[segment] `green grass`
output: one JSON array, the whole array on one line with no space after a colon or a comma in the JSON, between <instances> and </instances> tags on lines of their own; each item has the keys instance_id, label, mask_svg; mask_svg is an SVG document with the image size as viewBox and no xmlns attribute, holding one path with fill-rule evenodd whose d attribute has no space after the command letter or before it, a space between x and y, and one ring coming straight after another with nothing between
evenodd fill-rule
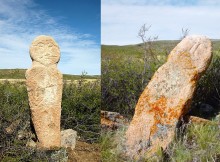
<instances>
[{"instance_id":1,"label":"green grass","mask_svg":"<svg viewBox=\"0 0 220 162\"><path fill-rule=\"evenodd\" d=\"M129 118L133 116L135 106L140 95L147 84L158 67L165 62L168 55L172 49L176 46L179 41L155 41L152 47L154 53L161 60L153 62L148 62L151 68L145 75L146 81L142 87L141 80L143 68L143 53L142 44L122 46L114 46L102 45L102 109L109 111L115 111L120 113ZM168 149L164 151L158 150L155 156L150 159L146 159L145 161L171 161L173 162L178 161L182 162L199 161L220 161L220 130L217 125L200 125L192 124L187 126L186 132L182 132L180 136L176 135L175 139ZM220 90L220 40L212 40L213 49L212 47L213 56L212 61L208 69L200 79L192 101L190 115L199 116L205 118L214 119L216 115L220 112L219 106L220 102L220 98L219 94ZM103 161L128 161L128 159L124 159L123 139L121 130L118 132L104 132L101 139ZM202 102L210 105L214 108L214 112L210 115L199 114L199 107Z\"/></svg>"},{"instance_id":2,"label":"green grass","mask_svg":"<svg viewBox=\"0 0 220 162\"><path fill-rule=\"evenodd\" d=\"M220 134L220 130L217 125L209 124L190 124L186 126L186 130L180 134L176 135L174 140L167 149L163 151L160 148L155 154L155 155L147 159L143 157L143 162L155 162L160 161L183 162L200 161L204 162L209 161L220 161L220 140L219 142ZM124 153L125 149L123 145L125 139L123 137L125 133L125 129L121 129L114 132L106 132L102 133L101 140L101 149L102 149L101 153L103 161L104 162L112 161L113 162L129 161L129 158L126 158Z\"/></svg>"},{"instance_id":3,"label":"green grass","mask_svg":"<svg viewBox=\"0 0 220 162\"><path fill-rule=\"evenodd\" d=\"M53 161L52 154L56 153L53 151L49 151L38 150L31 148L26 147L26 142L32 138L34 141L33 137L25 137L24 139L19 139L18 135L21 130L28 133L33 132L33 128L31 128L30 119L30 109L28 103L28 98L27 91L26 87L24 83L17 83L13 84L8 82L0 83L0 151L0 161ZM89 142L97 142L99 138L100 132L100 100L101 96L100 91L100 79L93 82L87 82L83 79L83 75L80 80L76 83L64 84L62 100L61 125L61 129L73 129L77 131L77 135L80 136L81 140ZM21 121L17 127L11 135L6 132L6 128L10 126L13 122L19 120Z\"/></svg>"},{"instance_id":4,"label":"green grass","mask_svg":"<svg viewBox=\"0 0 220 162\"><path fill-rule=\"evenodd\" d=\"M184 161L182 162L189 161L196 161L194 160L201 161L219 161L220 159L220 140L219 142L220 134L220 130L217 125L209 124L190 124L187 129L185 134L183 134L181 138L176 138L169 148L166 152L169 154L171 161Z\"/></svg>"},{"instance_id":5,"label":"green grass","mask_svg":"<svg viewBox=\"0 0 220 162\"><path fill-rule=\"evenodd\" d=\"M122 46L112 45L102 45L101 47L102 63L105 63L105 61L115 59L119 59L126 60L127 58L132 59L137 61L139 60L143 60L143 52L144 54L143 48L143 44L136 44L134 45L126 45ZM161 63L164 63L165 62L167 57L170 52L180 41L181 40L159 40L161 41L156 41L152 43L152 45L153 53L156 54L157 57ZM213 45L212 51L214 51L214 55L219 56L220 56L220 41L218 40L212 40L212 47Z\"/></svg>"},{"instance_id":6,"label":"green grass","mask_svg":"<svg viewBox=\"0 0 220 162\"><path fill-rule=\"evenodd\" d=\"M135 44L133 45L126 45L122 46L112 45L103 45L101 46L102 50L102 59L109 58L113 57L117 55L128 56L137 57L135 58L141 57L142 59L143 53L143 48L142 50L143 44ZM161 51L165 52L160 54L169 54L169 52L181 41L179 40L159 40L161 41L156 41L152 43L152 47L157 50L159 51L163 50ZM212 40L213 50L214 51L220 51L220 41L218 40Z\"/></svg>"},{"instance_id":7,"label":"green grass","mask_svg":"<svg viewBox=\"0 0 220 162\"><path fill-rule=\"evenodd\" d=\"M0 79L25 79L25 75L26 69L0 69ZM81 75L75 75L63 74L63 79L66 80L77 80L81 79ZM85 79L100 79L100 75L85 75Z\"/></svg>"},{"instance_id":8,"label":"green grass","mask_svg":"<svg viewBox=\"0 0 220 162\"><path fill-rule=\"evenodd\" d=\"M103 131L100 138L101 156L103 162L122 162L129 159L127 159L125 158L124 153L125 134L126 128L124 127L125 128L121 128L115 132L107 131Z\"/></svg>"},{"instance_id":9,"label":"green grass","mask_svg":"<svg viewBox=\"0 0 220 162\"><path fill-rule=\"evenodd\" d=\"M142 48L143 44L120 46L108 45L103 45L101 50L102 54L102 109L109 111L116 111L128 117L132 116L134 112L134 108L139 97L143 90L146 86L154 73L162 64L166 62L167 57L171 50L176 46L179 41L175 40L171 41L156 41L152 43L152 49L153 53L159 61L148 60L148 64L151 68L150 70L149 67L144 75L145 81L146 82L142 83L144 64L143 58L144 58L143 54L144 52ZM195 115L198 111L199 103L206 103L214 107L218 107L220 99L219 95L220 89L220 42L219 40L212 40L212 46L213 58L211 63L208 69L199 81L197 90L196 90L192 104L193 109L191 114ZM217 112L218 110L214 110Z\"/></svg>"}]
</instances>

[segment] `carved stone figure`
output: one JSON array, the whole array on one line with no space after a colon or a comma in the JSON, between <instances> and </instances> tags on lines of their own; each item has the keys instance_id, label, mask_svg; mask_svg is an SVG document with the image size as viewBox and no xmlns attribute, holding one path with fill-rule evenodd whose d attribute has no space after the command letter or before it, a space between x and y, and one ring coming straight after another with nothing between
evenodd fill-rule
<instances>
[{"instance_id":1,"label":"carved stone figure","mask_svg":"<svg viewBox=\"0 0 220 162\"><path fill-rule=\"evenodd\" d=\"M32 119L39 143L39 147L42 147L48 149L56 147L60 147L61 143L60 125L61 111L61 105L63 82L62 75L57 68L57 64L60 59L60 50L58 45L51 36L46 36L42 35L35 38L30 47L30 54L32 61L32 67L26 71L26 82Z\"/></svg>"},{"instance_id":2,"label":"carved stone figure","mask_svg":"<svg viewBox=\"0 0 220 162\"><path fill-rule=\"evenodd\" d=\"M188 36L181 41L170 53L167 62L158 69L140 97L135 109L135 113L126 134L127 142L126 141L127 151L127 155L135 159L138 159L142 156L150 156L156 152L159 147L165 149L173 139L177 125L182 116L188 111L197 83L202 74L207 68L210 62L212 54L211 53L211 41L207 38L203 36Z\"/></svg>"}]
</instances>

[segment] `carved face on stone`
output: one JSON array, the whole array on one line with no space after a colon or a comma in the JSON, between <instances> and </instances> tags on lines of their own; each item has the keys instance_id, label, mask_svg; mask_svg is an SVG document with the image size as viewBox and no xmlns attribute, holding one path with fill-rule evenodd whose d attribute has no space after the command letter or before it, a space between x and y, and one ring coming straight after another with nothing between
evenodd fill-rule
<instances>
[{"instance_id":1,"label":"carved face on stone","mask_svg":"<svg viewBox=\"0 0 220 162\"><path fill-rule=\"evenodd\" d=\"M41 35L41 36L36 37L32 43L30 47L30 55L33 61L39 62L41 64L46 65L50 65L58 63L60 58L60 50L58 45L52 37L48 36Z\"/></svg>"}]
</instances>

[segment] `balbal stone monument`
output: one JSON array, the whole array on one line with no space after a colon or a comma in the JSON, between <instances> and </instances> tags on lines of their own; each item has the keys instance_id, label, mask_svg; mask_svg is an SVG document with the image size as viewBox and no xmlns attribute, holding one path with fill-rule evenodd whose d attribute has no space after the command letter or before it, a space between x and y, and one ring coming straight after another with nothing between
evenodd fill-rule
<instances>
[{"instance_id":1,"label":"balbal stone monument","mask_svg":"<svg viewBox=\"0 0 220 162\"><path fill-rule=\"evenodd\" d=\"M126 134L126 149L127 155L134 159L140 159L140 157L148 157L153 155L159 148L166 149L167 147L173 139L178 123L183 115L188 111L197 83L199 79L210 63L212 54L211 51L211 41L204 36L197 36L188 36L181 41L169 54L167 62L160 67L155 73L151 80L141 95L136 106L134 115Z\"/></svg>"},{"instance_id":2,"label":"balbal stone monument","mask_svg":"<svg viewBox=\"0 0 220 162\"><path fill-rule=\"evenodd\" d=\"M30 54L32 61L32 67L26 71L26 82L29 100L29 103L31 111L31 115L36 134L39 141L38 146L47 149L55 148L60 147L61 143L60 119L61 117L61 105L63 82L62 75L57 68L57 64L60 59L60 50L58 45L52 37L42 35L35 38L30 47Z\"/></svg>"}]
</instances>

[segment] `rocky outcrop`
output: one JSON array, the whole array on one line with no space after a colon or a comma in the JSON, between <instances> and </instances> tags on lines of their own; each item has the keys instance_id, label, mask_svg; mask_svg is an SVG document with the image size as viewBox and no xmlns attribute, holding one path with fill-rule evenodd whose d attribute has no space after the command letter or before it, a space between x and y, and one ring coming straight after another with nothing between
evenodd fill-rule
<instances>
[{"instance_id":1,"label":"rocky outcrop","mask_svg":"<svg viewBox=\"0 0 220 162\"><path fill-rule=\"evenodd\" d=\"M32 119L39 143L39 147L42 147L48 149L56 147L60 147L61 143L60 125L61 111L61 103L63 82L62 75L57 68L57 64L60 58L60 52L59 47L52 37L42 35L37 37L32 43L30 47L30 54L32 61L32 67L26 71L26 82Z\"/></svg>"},{"instance_id":2,"label":"rocky outcrop","mask_svg":"<svg viewBox=\"0 0 220 162\"><path fill-rule=\"evenodd\" d=\"M203 36L188 36L181 41L170 53L167 62L158 69L140 97L136 106L134 115L126 134L127 141L126 144L127 155L135 159L138 159L142 156L150 156L156 152L159 147L165 149L173 139L176 127L181 117L188 111L196 86L198 80L202 74L207 68L210 62L212 54L211 53L211 41L207 38Z\"/></svg>"}]
</instances>

